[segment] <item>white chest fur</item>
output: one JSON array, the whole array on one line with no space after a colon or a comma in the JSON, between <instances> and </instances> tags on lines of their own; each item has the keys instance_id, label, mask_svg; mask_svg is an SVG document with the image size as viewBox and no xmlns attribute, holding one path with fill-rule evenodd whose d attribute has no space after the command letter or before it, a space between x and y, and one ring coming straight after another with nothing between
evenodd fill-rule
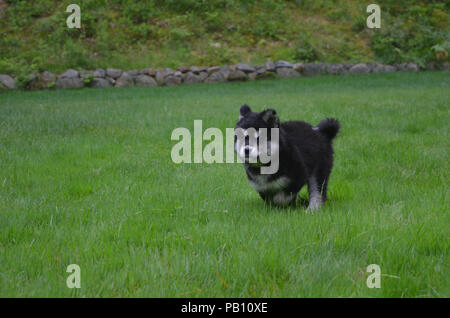
<instances>
[{"instance_id":1,"label":"white chest fur","mask_svg":"<svg viewBox=\"0 0 450 318\"><path fill-rule=\"evenodd\" d=\"M256 175L258 176L253 176L253 180L249 181L251 185L256 191L261 192L277 192L285 188L289 183L289 179L286 177L280 177L280 178L269 181L269 176L267 175Z\"/></svg>"}]
</instances>

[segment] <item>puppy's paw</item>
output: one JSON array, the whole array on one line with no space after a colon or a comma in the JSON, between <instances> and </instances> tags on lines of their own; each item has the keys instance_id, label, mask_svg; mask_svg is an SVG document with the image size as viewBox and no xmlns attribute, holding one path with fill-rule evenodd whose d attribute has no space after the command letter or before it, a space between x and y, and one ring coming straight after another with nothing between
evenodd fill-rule
<instances>
[{"instance_id":1,"label":"puppy's paw","mask_svg":"<svg viewBox=\"0 0 450 318\"><path fill-rule=\"evenodd\" d=\"M319 210L322 204L321 200L312 200L309 204L307 210L306 208L306 213L313 213Z\"/></svg>"}]
</instances>

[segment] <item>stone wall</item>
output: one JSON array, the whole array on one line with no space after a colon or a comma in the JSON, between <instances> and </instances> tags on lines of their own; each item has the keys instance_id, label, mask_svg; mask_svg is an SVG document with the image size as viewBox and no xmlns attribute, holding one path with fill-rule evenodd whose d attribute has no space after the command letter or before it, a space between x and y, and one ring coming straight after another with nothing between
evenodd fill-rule
<instances>
[{"instance_id":1,"label":"stone wall","mask_svg":"<svg viewBox=\"0 0 450 318\"><path fill-rule=\"evenodd\" d=\"M29 80L23 84L24 88L32 90L56 88L57 89L66 89L88 87L96 88L142 86L171 86L183 84L188 84L254 80L273 77L290 78L327 74L334 75L380 73L404 71L411 72L417 72L421 70L417 64L411 63L405 63L393 65L387 65L376 63L360 63L354 64L350 63L338 64L312 63L305 64L301 63L292 64L286 61L277 61L255 66L243 63L229 66L201 67L194 66L190 67L182 66L175 70L170 68L157 69L147 68L140 70L132 70L126 71L111 68L88 71L84 70L80 71L70 69L59 75L46 71L30 75ZM10 90L18 88L17 81L11 76L4 74L0 74L0 91ZM449 70L449 62L441 64L430 64L424 69L433 70Z\"/></svg>"}]
</instances>

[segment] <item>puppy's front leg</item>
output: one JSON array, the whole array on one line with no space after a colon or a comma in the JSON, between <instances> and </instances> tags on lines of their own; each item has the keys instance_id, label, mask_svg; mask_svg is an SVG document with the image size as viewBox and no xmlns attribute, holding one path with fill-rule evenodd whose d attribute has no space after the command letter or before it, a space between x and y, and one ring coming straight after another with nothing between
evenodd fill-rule
<instances>
[{"instance_id":1,"label":"puppy's front leg","mask_svg":"<svg viewBox=\"0 0 450 318\"><path fill-rule=\"evenodd\" d=\"M309 180L308 184L309 200L309 204L307 209L306 212L313 212L318 210L321 206L323 202L321 193L318 187L317 181L316 181L315 177L311 177Z\"/></svg>"}]
</instances>

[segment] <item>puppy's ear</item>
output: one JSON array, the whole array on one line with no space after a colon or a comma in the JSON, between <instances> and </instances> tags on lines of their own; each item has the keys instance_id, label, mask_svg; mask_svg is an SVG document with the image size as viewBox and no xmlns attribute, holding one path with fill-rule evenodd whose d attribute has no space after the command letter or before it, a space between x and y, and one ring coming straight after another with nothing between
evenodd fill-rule
<instances>
[{"instance_id":1,"label":"puppy's ear","mask_svg":"<svg viewBox=\"0 0 450 318\"><path fill-rule=\"evenodd\" d=\"M267 109L260 114L261 118L267 123L269 127L274 128L279 128L280 124L280 121L278 116L275 110L271 109Z\"/></svg>"},{"instance_id":2,"label":"puppy's ear","mask_svg":"<svg viewBox=\"0 0 450 318\"><path fill-rule=\"evenodd\" d=\"M240 113L239 120L240 120L244 117L249 113L251 112L251 110L249 106L245 104L243 105L242 105L240 109Z\"/></svg>"}]
</instances>

